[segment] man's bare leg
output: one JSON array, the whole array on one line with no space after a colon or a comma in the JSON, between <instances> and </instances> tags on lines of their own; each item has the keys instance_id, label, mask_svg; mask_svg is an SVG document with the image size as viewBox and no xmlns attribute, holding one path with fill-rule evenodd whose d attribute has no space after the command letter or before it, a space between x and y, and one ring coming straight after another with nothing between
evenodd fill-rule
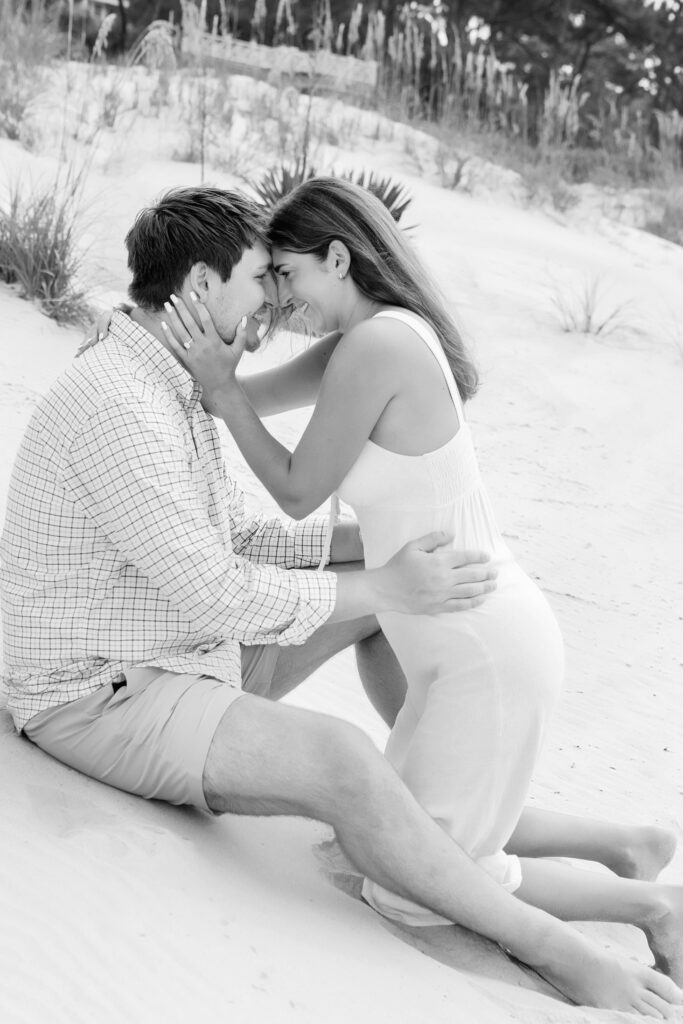
<instances>
[{"instance_id":1,"label":"man's bare leg","mask_svg":"<svg viewBox=\"0 0 683 1024\"><path fill-rule=\"evenodd\" d=\"M523 811L518 824L506 848L506 852L523 857L569 857L601 863L623 878L653 881L672 858L676 848L676 835L670 830L656 826L633 826L579 817L527 806ZM388 726L392 727L404 701L407 688L405 677L393 651L379 628L356 644L356 658L360 677L369 700Z\"/></svg>"},{"instance_id":2,"label":"man's bare leg","mask_svg":"<svg viewBox=\"0 0 683 1024\"><path fill-rule=\"evenodd\" d=\"M351 861L367 877L455 922L493 939L537 971L576 1003L647 1013L668 1013L671 1006L683 1002L683 994L671 980L643 966L613 958L562 922L510 895L474 864L420 807L388 763L360 730L335 718L281 705L246 694L229 708L219 726L210 749L204 773L204 788L208 804L214 811L247 814L290 814L311 817L331 824Z\"/></svg>"},{"instance_id":3,"label":"man's bare leg","mask_svg":"<svg viewBox=\"0 0 683 1024\"><path fill-rule=\"evenodd\" d=\"M522 884L516 894L519 898L564 920L583 921L607 921L633 924L645 933L658 968L673 978L679 984L683 984L683 887L615 877L579 869L556 861L534 858L522 860Z\"/></svg>"}]
</instances>

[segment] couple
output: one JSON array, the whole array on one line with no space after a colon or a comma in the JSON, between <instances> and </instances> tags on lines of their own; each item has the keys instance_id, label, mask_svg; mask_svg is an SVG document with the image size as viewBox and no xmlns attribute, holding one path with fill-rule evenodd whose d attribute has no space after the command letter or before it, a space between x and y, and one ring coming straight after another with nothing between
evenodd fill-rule
<instances>
[{"instance_id":1,"label":"couple","mask_svg":"<svg viewBox=\"0 0 683 1024\"><path fill-rule=\"evenodd\" d=\"M112 315L108 340L89 349L50 390L31 419L14 468L0 553L5 648L12 715L18 728L46 752L91 776L137 794L229 813L306 815L331 824L350 859L366 878L365 900L395 921L426 926L455 921L489 937L534 968L574 1001L668 1018L683 995L665 974L606 954L558 919L597 919L635 923L647 934L658 965L680 982L681 891L650 882L671 855L671 837L659 829L630 829L522 808L529 780L560 682L562 651L556 624L542 596L517 566L501 539L479 478L462 407L477 379L443 303L383 205L355 186L328 178L303 184L277 208L266 233L257 208L238 195L210 188L175 190L141 213L127 236L133 309ZM323 662L353 642L365 691L393 730L385 759L357 729L338 720L276 703ZM235 373L242 351L258 345L254 317L264 306L272 256L282 303L306 303L315 328L332 331L289 364L240 380ZM215 423L205 410L224 418L251 467L286 511L300 520L336 489L355 509L360 525L338 523L329 537L320 517L293 525L246 515L240 490L225 472ZM267 433L258 417L315 402L314 418L293 454ZM543 858L562 854L604 862L615 876L592 875Z\"/></svg>"}]
</instances>

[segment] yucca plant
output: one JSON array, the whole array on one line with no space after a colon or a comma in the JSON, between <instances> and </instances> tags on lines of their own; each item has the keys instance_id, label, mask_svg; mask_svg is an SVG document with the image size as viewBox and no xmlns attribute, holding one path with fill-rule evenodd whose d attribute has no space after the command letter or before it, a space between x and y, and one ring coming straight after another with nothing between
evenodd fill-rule
<instances>
[{"instance_id":1,"label":"yucca plant","mask_svg":"<svg viewBox=\"0 0 683 1024\"><path fill-rule=\"evenodd\" d=\"M259 179L250 182L250 186L256 194L258 200L266 209L271 209L278 201L291 192L304 181L316 176L317 172L315 168L307 164L305 160L298 158L293 164L282 162L268 171Z\"/></svg>"},{"instance_id":2,"label":"yucca plant","mask_svg":"<svg viewBox=\"0 0 683 1024\"><path fill-rule=\"evenodd\" d=\"M260 179L250 182L251 187L256 194L259 201L268 211L281 199L303 182L317 176L318 171L298 158L294 164L282 163L271 169ZM336 176L367 189L381 201L398 224L413 199L403 184L387 176L381 176L372 171L368 172L364 169L359 172L347 171Z\"/></svg>"},{"instance_id":3,"label":"yucca plant","mask_svg":"<svg viewBox=\"0 0 683 1024\"><path fill-rule=\"evenodd\" d=\"M401 219L412 201L412 197L403 184L388 176L381 176L372 171L368 172L362 170L358 172L344 172L340 177L365 188L378 198L388 210L397 224Z\"/></svg>"}]
</instances>

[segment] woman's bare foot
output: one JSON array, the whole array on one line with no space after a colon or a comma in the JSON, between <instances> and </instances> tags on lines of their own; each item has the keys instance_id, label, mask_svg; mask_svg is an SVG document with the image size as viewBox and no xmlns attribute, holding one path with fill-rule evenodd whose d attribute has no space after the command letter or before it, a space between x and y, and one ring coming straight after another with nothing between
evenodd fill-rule
<instances>
[{"instance_id":1,"label":"woman's bare foot","mask_svg":"<svg viewBox=\"0 0 683 1024\"><path fill-rule=\"evenodd\" d=\"M642 925L658 969L668 975L679 985L683 984L683 886L661 886L661 895L657 905L648 921Z\"/></svg>"},{"instance_id":2,"label":"woman's bare foot","mask_svg":"<svg viewBox=\"0 0 683 1024\"><path fill-rule=\"evenodd\" d=\"M628 835L623 846L615 851L607 866L621 877L646 881L654 881L662 870L671 860L674 854L677 842L676 835L670 830L656 826L636 826L628 829Z\"/></svg>"},{"instance_id":3,"label":"woman's bare foot","mask_svg":"<svg viewBox=\"0 0 683 1024\"><path fill-rule=\"evenodd\" d=\"M583 940L577 948L570 951L565 947L554 962L536 966L540 973L566 996L579 1005L638 1013L644 1016L660 1016L667 1020L683 1003L683 993L672 980L652 969L632 961L614 957Z\"/></svg>"}]
</instances>

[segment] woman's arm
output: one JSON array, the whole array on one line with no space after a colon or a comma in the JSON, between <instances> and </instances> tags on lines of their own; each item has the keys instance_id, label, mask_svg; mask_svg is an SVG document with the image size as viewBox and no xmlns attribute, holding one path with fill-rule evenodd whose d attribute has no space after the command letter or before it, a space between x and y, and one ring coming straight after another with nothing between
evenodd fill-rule
<instances>
[{"instance_id":1,"label":"woman's arm","mask_svg":"<svg viewBox=\"0 0 683 1024\"><path fill-rule=\"evenodd\" d=\"M291 453L270 434L260 420L236 377L226 380L218 396L215 391L211 403L226 424L251 469L286 513L296 519L301 519L316 509L338 486L356 460L382 413L395 394L383 345L374 344L375 325L362 324L349 333L335 348L322 380L317 402L310 421L296 449Z\"/></svg>"},{"instance_id":2,"label":"woman's arm","mask_svg":"<svg viewBox=\"0 0 683 1024\"><path fill-rule=\"evenodd\" d=\"M239 377L241 388L258 416L267 416L315 404L324 372L341 335L335 332L321 338L300 354L278 367Z\"/></svg>"},{"instance_id":3,"label":"woman's arm","mask_svg":"<svg viewBox=\"0 0 683 1024\"><path fill-rule=\"evenodd\" d=\"M322 380L317 403L306 431L294 452L290 452L271 435L260 420L235 373L246 342L246 326L239 328L232 344L225 345L216 333L207 310L199 301L195 305L201 326L191 317L169 316L175 337L167 329L167 338L175 353L203 387L203 403L213 414L223 418L248 464L283 510L296 519L303 518L319 506L338 486L356 460L382 413L397 391L395 362L391 357L392 347L384 326L379 321L362 323L350 331L334 348Z\"/></svg>"}]
</instances>

